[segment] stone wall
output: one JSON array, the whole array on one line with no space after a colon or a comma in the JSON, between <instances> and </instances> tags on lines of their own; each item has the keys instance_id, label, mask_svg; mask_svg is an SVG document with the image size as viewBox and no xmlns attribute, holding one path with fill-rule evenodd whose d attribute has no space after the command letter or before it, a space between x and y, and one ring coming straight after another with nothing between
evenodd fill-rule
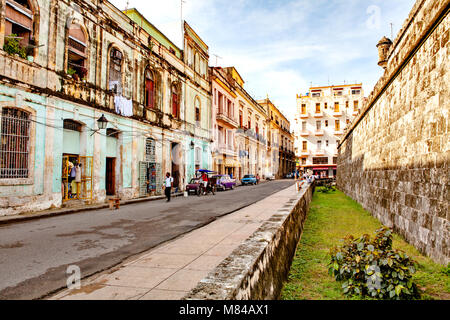
<instances>
[{"instance_id":1,"label":"stone wall","mask_svg":"<svg viewBox=\"0 0 450 320\"><path fill-rule=\"evenodd\" d=\"M189 300L271 300L279 298L284 283L287 279L292 261L300 238L314 191L314 184L302 190L285 205L283 209L276 213L268 220L250 237L237 248L204 279L183 299Z\"/></svg>"},{"instance_id":2,"label":"stone wall","mask_svg":"<svg viewBox=\"0 0 450 320\"><path fill-rule=\"evenodd\" d=\"M390 49L387 67L383 76L378 82L359 115L353 122L342 141L339 151L337 183L340 189L360 203L386 226L391 227L422 252L443 264L450 262L449 181L449 173L450 145L449 132L450 66L448 57L449 51L449 0L418 0L414 6L406 22Z\"/></svg>"}]
</instances>

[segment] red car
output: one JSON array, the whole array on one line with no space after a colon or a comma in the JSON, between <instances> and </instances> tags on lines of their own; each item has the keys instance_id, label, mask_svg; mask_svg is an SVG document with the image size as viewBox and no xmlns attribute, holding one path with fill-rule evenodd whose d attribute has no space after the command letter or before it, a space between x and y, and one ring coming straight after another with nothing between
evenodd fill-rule
<instances>
[{"instance_id":1,"label":"red car","mask_svg":"<svg viewBox=\"0 0 450 320\"><path fill-rule=\"evenodd\" d=\"M186 187L186 192L187 190L188 194L193 193L197 195L200 191L200 179L198 178L192 178L190 182L189 183Z\"/></svg>"}]
</instances>

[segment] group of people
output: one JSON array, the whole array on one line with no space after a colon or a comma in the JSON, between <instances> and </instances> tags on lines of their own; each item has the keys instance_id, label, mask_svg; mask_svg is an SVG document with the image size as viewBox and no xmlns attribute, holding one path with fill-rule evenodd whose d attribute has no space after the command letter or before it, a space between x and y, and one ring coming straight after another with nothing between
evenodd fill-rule
<instances>
[{"instance_id":1,"label":"group of people","mask_svg":"<svg viewBox=\"0 0 450 320\"><path fill-rule=\"evenodd\" d=\"M82 165L81 164L77 162L74 163L70 161L69 160L67 168L68 170L67 175L68 183L63 185L65 193L63 194L67 194L67 198L69 199L76 198L78 199L80 195L81 190L80 186L81 182L81 178L82 174L81 173L81 169Z\"/></svg>"},{"instance_id":2,"label":"group of people","mask_svg":"<svg viewBox=\"0 0 450 320\"><path fill-rule=\"evenodd\" d=\"M306 172L303 175L303 179L307 181L309 183L311 183L316 180L319 179L319 175L310 174Z\"/></svg>"}]
</instances>

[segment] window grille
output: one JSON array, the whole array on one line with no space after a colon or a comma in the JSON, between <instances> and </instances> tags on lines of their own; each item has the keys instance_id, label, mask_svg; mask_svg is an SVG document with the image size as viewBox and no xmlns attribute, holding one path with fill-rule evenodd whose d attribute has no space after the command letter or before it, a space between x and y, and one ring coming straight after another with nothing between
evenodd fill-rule
<instances>
[{"instance_id":1,"label":"window grille","mask_svg":"<svg viewBox=\"0 0 450 320\"><path fill-rule=\"evenodd\" d=\"M314 166L316 164L328 164L328 157L313 157L313 162Z\"/></svg>"},{"instance_id":2,"label":"window grille","mask_svg":"<svg viewBox=\"0 0 450 320\"><path fill-rule=\"evenodd\" d=\"M80 132L82 131L82 125L79 123L73 120L69 119L64 119L63 124L63 128L67 130L77 131Z\"/></svg>"},{"instance_id":3,"label":"window grille","mask_svg":"<svg viewBox=\"0 0 450 320\"><path fill-rule=\"evenodd\" d=\"M148 162L155 163L156 161L156 149L155 140L151 138L147 138L146 141L146 161Z\"/></svg>"},{"instance_id":4,"label":"window grille","mask_svg":"<svg viewBox=\"0 0 450 320\"><path fill-rule=\"evenodd\" d=\"M0 149L0 179L29 178L29 151L30 129L30 117L29 113L17 109L9 108L2 108L1 127L1 134L0 138L1 142Z\"/></svg>"}]
</instances>

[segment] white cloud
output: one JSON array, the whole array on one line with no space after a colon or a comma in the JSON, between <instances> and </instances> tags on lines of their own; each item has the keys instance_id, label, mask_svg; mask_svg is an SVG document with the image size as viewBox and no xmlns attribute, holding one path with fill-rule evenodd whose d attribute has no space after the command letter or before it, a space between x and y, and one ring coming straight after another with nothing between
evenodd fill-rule
<instances>
[{"instance_id":1,"label":"white cloud","mask_svg":"<svg viewBox=\"0 0 450 320\"><path fill-rule=\"evenodd\" d=\"M355 80L363 82L367 96L383 71L377 65L377 57L376 42L385 34L389 35L389 23L394 22L394 33L400 28L415 0L263 0L184 0L183 9L183 16L210 48L210 65L216 65L215 53L221 57L218 61L220 66L235 66L246 82L246 88L256 99L265 98L267 94L292 121L296 103L296 94L307 91L312 80L314 85L331 83L335 84ZM135 7L151 22L176 44L182 48L181 31L180 0L129 0L129 8ZM379 29L367 28L367 8L372 5L379 6L381 20ZM120 10L125 8L127 0L111 0Z\"/></svg>"}]
</instances>

